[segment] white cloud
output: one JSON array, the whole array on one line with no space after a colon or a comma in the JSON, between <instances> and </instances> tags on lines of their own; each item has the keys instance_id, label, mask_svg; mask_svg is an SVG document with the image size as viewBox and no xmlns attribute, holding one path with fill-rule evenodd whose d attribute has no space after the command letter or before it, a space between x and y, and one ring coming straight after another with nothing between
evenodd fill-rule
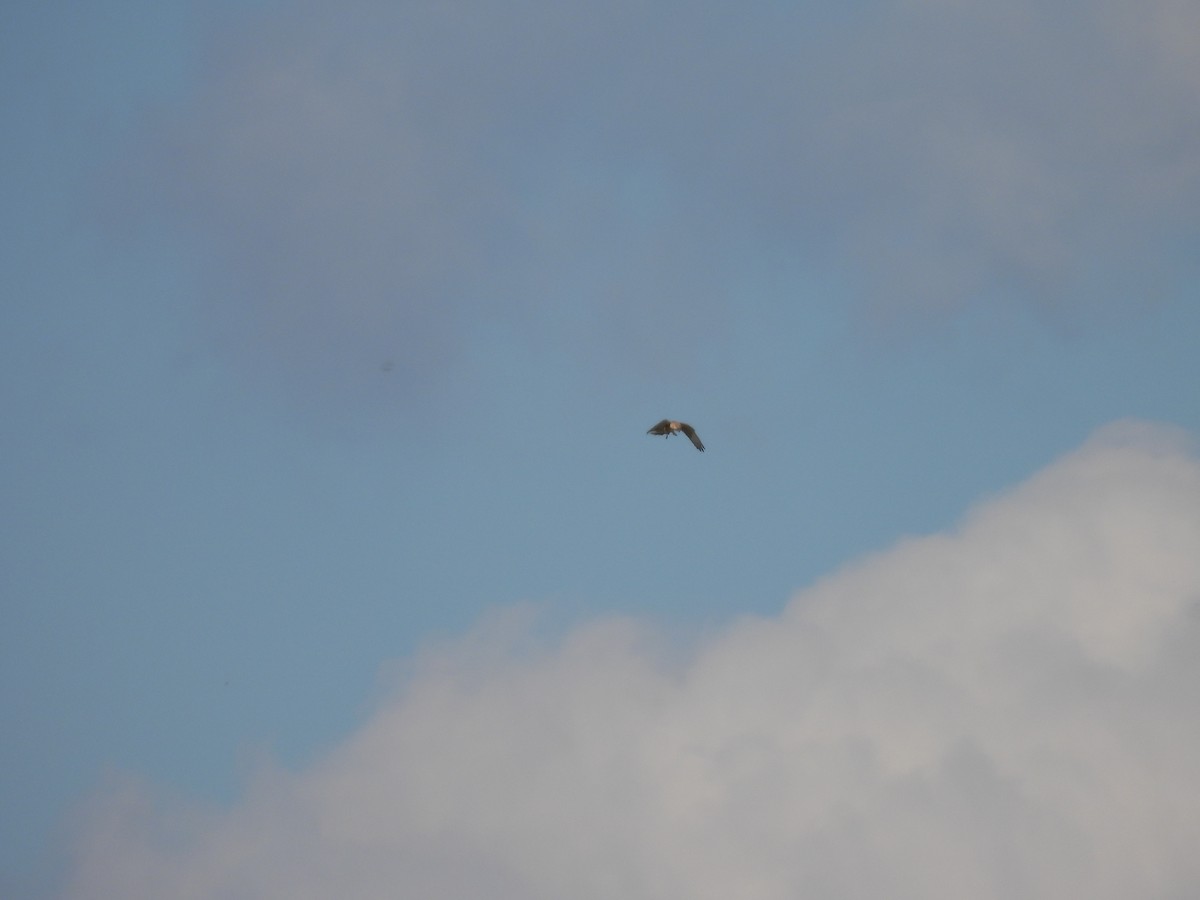
<instances>
[{"instance_id":1,"label":"white cloud","mask_svg":"<svg viewBox=\"0 0 1200 900\"><path fill-rule=\"evenodd\" d=\"M1200 464L1179 437L1159 428L1129 424L1112 427L1016 489L979 506L951 533L908 540L800 592L776 618L742 618L681 655L635 620L602 621L580 626L552 645L530 650L520 617L488 623L456 644L431 649L417 662L403 689L342 745L302 772L257 772L233 809L202 812L132 780L113 785L95 800L83 827L70 898L368 898L401 896L551 898L1042 898L1183 898L1200 887L1200 481Z\"/></svg>"}]
</instances>

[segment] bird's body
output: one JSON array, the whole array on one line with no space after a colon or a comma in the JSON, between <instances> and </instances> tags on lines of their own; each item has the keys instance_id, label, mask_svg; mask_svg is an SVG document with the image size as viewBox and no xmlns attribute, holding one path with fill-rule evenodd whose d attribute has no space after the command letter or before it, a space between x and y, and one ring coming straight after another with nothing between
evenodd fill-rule
<instances>
[{"instance_id":1,"label":"bird's body","mask_svg":"<svg viewBox=\"0 0 1200 900\"><path fill-rule=\"evenodd\" d=\"M697 450L703 452L705 447L693 428L687 423L672 420L664 419L648 430L647 434L660 435L666 437L681 432L688 437Z\"/></svg>"}]
</instances>

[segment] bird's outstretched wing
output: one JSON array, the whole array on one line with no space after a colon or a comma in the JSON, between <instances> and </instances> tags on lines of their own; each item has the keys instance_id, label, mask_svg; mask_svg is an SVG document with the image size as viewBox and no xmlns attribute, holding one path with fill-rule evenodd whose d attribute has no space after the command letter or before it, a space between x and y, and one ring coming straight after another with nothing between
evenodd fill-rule
<instances>
[{"instance_id":1,"label":"bird's outstretched wing","mask_svg":"<svg viewBox=\"0 0 1200 900\"><path fill-rule=\"evenodd\" d=\"M647 431L647 434L660 435L665 435L669 433L670 429L670 421L669 419L662 420Z\"/></svg>"},{"instance_id":2,"label":"bird's outstretched wing","mask_svg":"<svg viewBox=\"0 0 1200 900\"><path fill-rule=\"evenodd\" d=\"M689 425L685 423L680 423L680 428L690 440L697 450L704 452L705 448L702 442L693 428Z\"/></svg>"}]
</instances>

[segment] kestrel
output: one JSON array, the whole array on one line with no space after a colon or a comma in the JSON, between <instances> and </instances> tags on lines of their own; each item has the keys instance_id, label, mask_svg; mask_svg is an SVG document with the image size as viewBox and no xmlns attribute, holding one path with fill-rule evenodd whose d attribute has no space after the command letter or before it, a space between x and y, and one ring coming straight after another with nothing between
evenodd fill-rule
<instances>
[{"instance_id":1,"label":"kestrel","mask_svg":"<svg viewBox=\"0 0 1200 900\"><path fill-rule=\"evenodd\" d=\"M664 419L648 430L647 434L658 435L668 437L672 434L681 432L688 437L697 450L703 452L705 447L693 428L688 423Z\"/></svg>"}]
</instances>

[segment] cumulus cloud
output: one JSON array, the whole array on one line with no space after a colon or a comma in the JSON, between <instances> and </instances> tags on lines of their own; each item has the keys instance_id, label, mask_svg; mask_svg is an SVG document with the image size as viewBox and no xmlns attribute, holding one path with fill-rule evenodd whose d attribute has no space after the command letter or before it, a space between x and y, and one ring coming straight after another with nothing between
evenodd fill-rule
<instances>
[{"instance_id":1,"label":"cumulus cloud","mask_svg":"<svg viewBox=\"0 0 1200 900\"><path fill-rule=\"evenodd\" d=\"M521 3L391 4L357 0L346 4L294 3L216 28L194 98L159 118L148 140L159 148L138 173L210 246L217 282L208 299L211 322L245 358L268 358L329 391L352 387L365 359L389 358L411 386L445 375L470 329L502 322L529 336L543 329L636 360L642 335L671 329L680 345L721 329L735 285L783 254L856 285L867 305L891 317L997 298L1060 304L1110 296L1114 281L1142 296L1169 285L1180 234L1194 233L1200 200L1200 62L1186 38L1200 28L1195 3L1173 0L990 4L981 0L883 0L838 11L774 5Z\"/></svg>"},{"instance_id":2,"label":"cumulus cloud","mask_svg":"<svg viewBox=\"0 0 1200 900\"><path fill-rule=\"evenodd\" d=\"M131 780L113 785L91 804L68 898L312 897L713 898L1180 898L1200 892L1200 555L1200 463L1176 435L1146 425L1114 426L1016 489L982 504L950 533L906 540L797 594L777 617L739 619L686 651L634 620L593 621L550 643L531 642L519 617L501 617L454 644L432 648L416 662L402 689L339 747L303 771L260 770L230 810L202 810Z\"/></svg>"}]
</instances>

